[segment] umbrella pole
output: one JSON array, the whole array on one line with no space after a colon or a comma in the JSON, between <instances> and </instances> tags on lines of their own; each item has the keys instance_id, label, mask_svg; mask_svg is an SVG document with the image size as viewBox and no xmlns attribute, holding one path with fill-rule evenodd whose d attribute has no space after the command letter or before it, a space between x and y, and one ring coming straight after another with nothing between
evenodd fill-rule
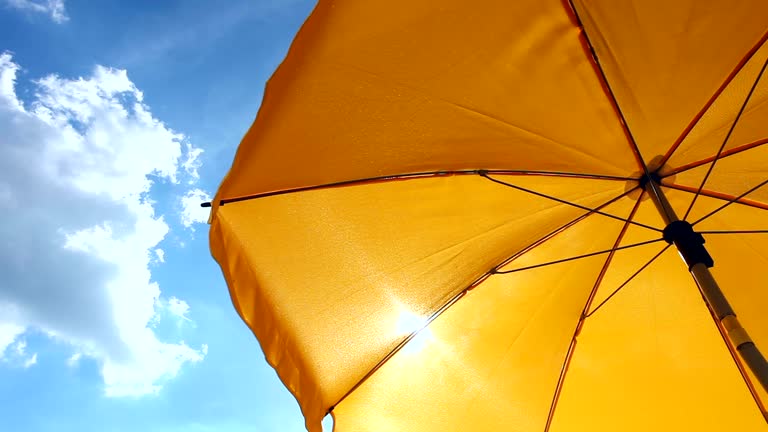
<instances>
[{"instance_id":1,"label":"umbrella pole","mask_svg":"<svg viewBox=\"0 0 768 432\"><path fill-rule=\"evenodd\" d=\"M768 392L768 363L739 321L734 311L721 290L709 269L714 263L704 246L704 240L701 234L694 232L690 223L680 220L666 198L660 186L660 179L652 174L648 179L643 182L643 186L650 196L667 226L664 231L664 239L670 244L674 243L683 259L686 263L693 278L699 287L708 306L731 343L736 349L744 362L757 378L764 389Z\"/></svg>"}]
</instances>

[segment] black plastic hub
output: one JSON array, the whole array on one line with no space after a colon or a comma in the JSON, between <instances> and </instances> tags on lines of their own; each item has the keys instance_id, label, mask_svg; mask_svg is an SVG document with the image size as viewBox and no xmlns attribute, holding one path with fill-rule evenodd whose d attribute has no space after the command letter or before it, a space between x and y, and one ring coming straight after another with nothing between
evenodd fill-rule
<instances>
[{"instance_id":1,"label":"black plastic hub","mask_svg":"<svg viewBox=\"0 0 768 432\"><path fill-rule=\"evenodd\" d=\"M686 221L676 221L670 223L663 231L663 238L669 244L674 244L676 246L690 270L695 264L705 264L708 268L714 266L714 261L704 246L705 240L703 236L699 233L694 231L692 225Z\"/></svg>"},{"instance_id":2,"label":"black plastic hub","mask_svg":"<svg viewBox=\"0 0 768 432\"><path fill-rule=\"evenodd\" d=\"M661 184L661 177L657 172L653 172L646 175L642 175L639 179L639 186L644 190L645 190L645 186L648 184L649 180L653 180L656 184Z\"/></svg>"}]
</instances>

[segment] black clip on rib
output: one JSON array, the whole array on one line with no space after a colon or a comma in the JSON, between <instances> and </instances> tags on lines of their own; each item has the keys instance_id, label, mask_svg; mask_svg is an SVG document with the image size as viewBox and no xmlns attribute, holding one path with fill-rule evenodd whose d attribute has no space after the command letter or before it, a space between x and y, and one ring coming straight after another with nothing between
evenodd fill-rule
<instances>
[{"instance_id":1,"label":"black clip on rib","mask_svg":"<svg viewBox=\"0 0 768 432\"><path fill-rule=\"evenodd\" d=\"M694 231L692 225L686 221L679 220L670 223L663 231L663 239L669 244L675 244L690 270L695 265L700 263L705 265L709 268L713 267L714 261L704 246L705 240L703 236L699 233Z\"/></svg>"}]
</instances>

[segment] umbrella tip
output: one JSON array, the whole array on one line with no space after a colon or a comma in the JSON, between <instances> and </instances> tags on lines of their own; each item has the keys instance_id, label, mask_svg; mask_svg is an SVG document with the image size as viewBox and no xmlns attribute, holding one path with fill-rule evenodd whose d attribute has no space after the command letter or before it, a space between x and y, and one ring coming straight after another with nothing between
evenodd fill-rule
<instances>
[{"instance_id":1,"label":"umbrella tip","mask_svg":"<svg viewBox=\"0 0 768 432\"><path fill-rule=\"evenodd\" d=\"M200 204L201 207L206 208L210 208L212 206L211 202L204 202Z\"/></svg>"}]
</instances>

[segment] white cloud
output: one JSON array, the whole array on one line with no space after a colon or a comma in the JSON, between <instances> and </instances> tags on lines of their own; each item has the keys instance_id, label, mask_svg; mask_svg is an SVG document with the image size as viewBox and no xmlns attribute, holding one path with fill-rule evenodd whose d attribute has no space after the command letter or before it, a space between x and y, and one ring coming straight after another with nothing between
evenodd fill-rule
<instances>
[{"instance_id":1,"label":"white cloud","mask_svg":"<svg viewBox=\"0 0 768 432\"><path fill-rule=\"evenodd\" d=\"M23 363L23 368L26 369L36 364L37 364L37 353L35 353Z\"/></svg>"},{"instance_id":2,"label":"white cloud","mask_svg":"<svg viewBox=\"0 0 768 432\"><path fill-rule=\"evenodd\" d=\"M23 334L25 330L23 326L18 325L10 323L0 323L0 358L1 360L4 356L7 348L13 344L17 337Z\"/></svg>"},{"instance_id":3,"label":"white cloud","mask_svg":"<svg viewBox=\"0 0 768 432\"><path fill-rule=\"evenodd\" d=\"M8 53L0 55L0 164L0 188L5 199L0 202L4 217L0 230L0 270L4 276L0 286L0 347L3 351L27 329L34 329L76 348L75 364L81 354L98 360L108 396L140 395L159 391L164 381L175 376L183 365L201 361L205 355L203 348L195 349L183 342L161 341L150 324L162 300L160 288L151 278L149 266L158 245L170 229L162 217L157 216L148 195L153 178L175 182L185 156L184 136L173 131L153 117L141 94L123 70L96 67L91 77L70 80L51 75L38 81L34 102L24 105L16 96L14 85L18 68Z\"/></svg>"},{"instance_id":4,"label":"white cloud","mask_svg":"<svg viewBox=\"0 0 768 432\"><path fill-rule=\"evenodd\" d=\"M75 367L78 365L82 355L81 353L76 353L69 357L67 361L67 366L71 367Z\"/></svg>"},{"instance_id":5,"label":"white cloud","mask_svg":"<svg viewBox=\"0 0 768 432\"><path fill-rule=\"evenodd\" d=\"M27 354L27 341L18 337L24 334L24 327L12 324L0 324L0 359L9 364L20 366L26 369L37 363L37 352L30 355Z\"/></svg>"},{"instance_id":6,"label":"white cloud","mask_svg":"<svg viewBox=\"0 0 768 432\"><path fill-rule=\"evenodd\" d=\"M107 362L102 369L102 375L106 385L106 395L111 397L134 396L158 393L164 380L175 377L184 363L202 361L205 355L205 344L198 350L193 350L183 341L177 344L168 344L159 342L150 329L145 329L145 335L140 339L145 345L135 345L134 354L140 359L138 363L133 361L121 362Z\"/></svg>"},{"instance_id":7,"label":"white cloud","mask_svg":"<svg viewBox=\"0 0 768 432\"><path fill-rule=\"evenodd\" d=\"M62 23L68 21L69 18L66 12L64 0L6 0L8 5L17 9L50 15L52 20L57 23Z\"/></svg>"},{"instance_id":8,"label":"white cloud","mask_svg":"<svg viewBox=\"0 0 768 432\"><path fill-rule=\"evenodd\" d=\"M181 200L182 209L181 216L181 223L187 228L191 228L194 223L207 223L211 209L201 207L201 203L210 201L211 199L210 195L204 191L199 189L191 189Z\"/></svg>"},{"instance_id":9,"label":"white cloud","mask_svg":"<svg viewBox=\"0 0 768 432\"><path fill-rule=\"evenodd\" d=\"M183 168L187 174L191 177L188 183L192 184L199 179L199 175L198 170L202 165L200 157L204 151L200 148L194 148L191 144L187 143L187 156L182 165Z\"/></svg>"},{"instance_id":10,"label":"white cloud","mask_svg":"<svg viewBox=\"0 0 768 432\"><path fill-rule=\"evenodd\" d=\"M165 261L165 253L163 249L157 248L154 250L156 257L157 261L160 263L164 263Z\"/></svg>"},{"instance_id":11,"label":"white cloud","mask_svg":"<svg viewBox=\"0 0 768 432\"><path fill-rule=\"evenodd\" d=\"M27 342L23 339L18 341L15 345L14 350L16 355L19 356L23 356L26 354L26 350Z\"/></svg>"},{"instance_id":12,"label":"white cloud","mask_svg":"<svg viewBox=\"0 0 768 432\"><path fill-rule=\"evenodd\" d=\"M174 316L180 319L187 321L191 321L187 315L190 309L188 304L186 302L175 297L171 297L168 301L167 308L170 313Z\"/></svg>"}]
</instances>

